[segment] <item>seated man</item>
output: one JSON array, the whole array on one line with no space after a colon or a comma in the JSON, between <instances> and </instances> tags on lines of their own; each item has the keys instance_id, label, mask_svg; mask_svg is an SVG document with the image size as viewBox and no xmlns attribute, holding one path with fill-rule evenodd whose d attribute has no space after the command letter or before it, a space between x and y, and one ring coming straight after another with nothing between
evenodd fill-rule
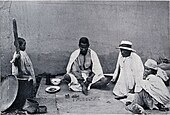
<instances>
[{"instance_id":1,"label":"seated man","mask_svg":"<svg viewBox=\"0 0 170 115\"><path fill-rule=\"evenodd\" d=\"M74 91L81 91L86 95L88 95L88 90L91 88L89 87L101 88L107 85L107 83L112 79L106 78L104 77L102 68L100 64L100 62L96 53L91 49L88 47L90 46L88 38L84 37L82 37L79 41L79 49L78 49L71 54L70 59L67 66L67 72L64 76L64 79L61 81L67 81L70 89L71 89Z\"/></svg>"},{"instance_id":2,"label":"seated man","mask_svg":"<svg viewBox=\"0 0 170 115\"><path fill-rule=\"evenodd\" d=\"M33 67L32 63L30 59L25 50L26 48L26 41L22 38L18 38L19 45L19 49L20 49L19 53L17 53L15 52L13 56L13 59L11 60L12 66L12 75L14 75L18 77L22 77L20 78L24 77L28 78L28 82L29 81L33 80L33 85L35 89L36 83L36 81ZM19 65L18 61L20 61L20 69L21 69L20 71L22 72L19 72L18 63Z\"/></svg>"},{"instance_id":3,"label":"seated man","mask_svg":"<svg viewBox=\"0 0 170 115\"><path fill-rule=\"evenodd\" d=\"M155 109L159 109L161 111L165 111L170 109L166 108L165 109L165 105L169 102L170 102L170 94L168 89L165 85L163 81L160 77L156 76L158 68L157 65L156 61L152 60L153 59L148 59L145 63L144 80L142 80L141 84L142 90L140 92L136 93L133 101L131 104L127 105L126 109L131 111L135 113L140 113L144 112L144 109L148 109L152 110Z\"/></svg>"},{"instance_id":4,"label":"seated man","mask_svg":"<svg viewBox=\"0 0 170 115\"><path fill-rule=\"evenodd\" d=\"M121 99L126 98L128 93L131 92L137 92L141 90L140 83L138 83L142 80L143 76L144 69L142 60L141 59L136 53L134 49L132 49L132 43L129 41L121 41L121 43L118 48L120 51L117 62L116 68L114 72L113 77L111 81L115 82L117 79L117 81L113 90L113 92L116 96L115 99Z\"/></svg>"},{"instance_id":5,"label":"seated man","mask_svg":"<svg viewBox=\"0 0 170 115\"><path fill-rule=\"evenodd\" d=\"M170 60L169 60L166 58L159 58L158 62L157 60L158 64L158 68L159 66L158 70L157 75L162 78L164 82L166 85L167 86L169 86L170 76Z\"/></svg>"},{"instance_id":6,"label":"seated man","mask_svg":"<svg viewBox=\"0 0 170 115\"><path fill-rule=\"evenodd\" d=\"M161 78L164 82L166 86L169 86L169 75L168 77L169 73L168 74L169 70L164 70L161 68L162 64L160 65L158 65L158 67L157 76Z\"/></svg>"}]
</instances>

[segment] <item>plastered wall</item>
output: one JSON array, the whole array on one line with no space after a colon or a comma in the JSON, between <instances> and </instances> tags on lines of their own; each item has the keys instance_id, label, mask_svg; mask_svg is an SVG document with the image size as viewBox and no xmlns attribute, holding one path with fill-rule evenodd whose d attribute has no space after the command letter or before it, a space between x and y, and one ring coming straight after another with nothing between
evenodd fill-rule
<instances>
[{"instance_id":1,"label":"plastered wall","mask_svg":"<svg viewBox=\"0 0 170 115\"><path fill-rule=\"evenodd\" d=\"M14 40L12 30L12 17L17 20L19 36L25 38L27 42L27 52L33 63L36 75L45 72L56 74L65 73L65 69L71 52L78 48L78 41L81 36L86 36L90 39L91 48L97 52L102 66L105 73L113 72L116 64L118 53L119 52L116 48L122 40L129 40L133 42L133 47L141 57L144 62L148 58L152 58L156 59L160 56L165 56L170 58L169 19L169 2L143 2L123 2L119 1L109 2L73 2L49 1L43 2L37 1L27 1L23 2L11 1L0 1L0 44L1 42L0 51L1 59L0 64L1 76L7 75L11 73L11 64L9 63L15 50L13 44Z\"/></svg>"}]
</instances>

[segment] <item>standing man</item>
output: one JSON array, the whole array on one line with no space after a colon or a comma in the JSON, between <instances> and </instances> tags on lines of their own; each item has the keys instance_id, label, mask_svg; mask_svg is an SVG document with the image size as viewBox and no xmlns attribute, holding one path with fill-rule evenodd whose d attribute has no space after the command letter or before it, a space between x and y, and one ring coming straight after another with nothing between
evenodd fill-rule
<instances>
[{"instance_id":1,"label":"standing man","mask_svg":"<svg viewBox=\"0 0 170 115\"><path fill-rule=\"evenodd\" d=\"M108 79L104 77L102 68L100 64L100 62L96 53L91 49L88 47L90 46L88 38L84 37L81 37L79 41L79 49L76 50L71 54L70 59L68 63L66 71L68 72L64 75L64 79L63 80L67 81L69 83L68 85L71 90L76 91L81 91L86 95L88 95L88 89L89 91L90 87L101 88L107 85L107 84L111 79L112 78Z\"/></svg>"},{"instance_id":2,"label":"standing man","mask_svg":"<svg viewBox=\"0 0 170 115\"><path fill-rule=\"evenodd\" d=\"M26 50L26 43L25 39L19 37L18 39L20 51L20 52L18 55L15 51L14 53L12 61L11 59L12 67L12 75L14 75L18 77L22 77L20 78L24 77L28 78L28 81L33 80L34 89L36 85L36 81L34 71L33 65L28 55L25 50ZM19 75L18 61L20 57L21 67L21 72L20 74L22 75Z\"/></svg>"},{"instance_id":3,"label":"standing man","mask_svg":"<svg viewBox=\"0 0 170 115\"><path fill-rule=\"evenodd\" d=\"M116 96L115 99L121 99L126 98L128 93L131 92L139 92L141 90L140 83L138 83L142 80L143 76L144 69L142 61L140 57L134 52L137 52L133 49L132 48L132 43L129 41L121 41L120 45L119 45L118 49L120 49L120 51L117 62L116 68L113 75L112 81L114 82L118 77L118 79L115 86L113 90L113 92Z\"/></svg>"}]
</instances>

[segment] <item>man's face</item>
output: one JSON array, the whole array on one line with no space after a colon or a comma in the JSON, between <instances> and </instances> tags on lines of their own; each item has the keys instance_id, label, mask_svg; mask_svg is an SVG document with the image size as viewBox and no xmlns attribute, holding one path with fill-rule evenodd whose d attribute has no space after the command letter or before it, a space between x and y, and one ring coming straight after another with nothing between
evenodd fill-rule
<instances>
[{"instance_id":1,"label":"man's face","mask_svg":"<svg viewBox=\"0 0 170 115\"><path fill-rule=\"evenodd\" d=\"M26 47L26 42L24 41L20 46L20 50L23 51L25 51Z\"/></svg>"},{"instance_id":2,"label":"man's face","mask_svg":"<svg viewBox=\"0 0 170 115\"><path fill-rule=\"evenodd\" d=\"M81 43L79 46L80 50L80 54L85 55L86 55L89 47L89 45L85 43Z\"/></svg>"},{"instance_id":3,"label":"man's face","mask_svg":"<svg viewBox=\"0 0 170 115\"><path fill-rule=\"evenodd\" d=\"M151 74L152 70L149 68L145 66L144 73L144 79L149 75Z\"/></svg>"},{"instance_id":4,"label":"man's face","mask_svg":"<svg viewBox=\"0 0 170 115\"><path fill-rule=\"evenodd\" d=\"M120 49L121 51L122 56L125 57L126 57L130 56L131 52L130 50L122 49Z\"/></svg>"}]
</instances>

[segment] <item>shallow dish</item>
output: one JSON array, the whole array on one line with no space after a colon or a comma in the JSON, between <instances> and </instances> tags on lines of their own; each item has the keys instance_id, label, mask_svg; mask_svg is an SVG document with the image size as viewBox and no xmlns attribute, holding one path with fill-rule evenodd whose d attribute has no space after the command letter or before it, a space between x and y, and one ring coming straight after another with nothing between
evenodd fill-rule
<instances>
[{"instance_id":1,"label":"shallow dish","mask_svg":"<svg viewBox=\"0 0 170 115\"><path fill-rule=\"evenodd\" d=\"M59 91L60 89L60 87L58 86L50 86L48 87L44 90L48 93L55 93Z\"/></svg>"}]
</instances>

